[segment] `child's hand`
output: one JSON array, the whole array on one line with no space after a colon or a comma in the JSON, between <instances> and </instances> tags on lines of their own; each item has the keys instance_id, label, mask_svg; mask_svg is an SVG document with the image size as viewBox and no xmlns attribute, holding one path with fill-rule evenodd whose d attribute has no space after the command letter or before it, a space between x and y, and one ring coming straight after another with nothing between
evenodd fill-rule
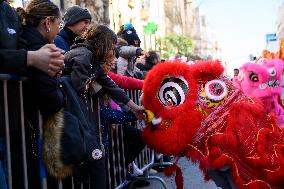
<instances>
[{"instance_id":1,"label":"child's hand","mask_svg":"<svg viewBox=\"0 0 284 189\"><path fill-rule=\"evenodd\" d=\"M137 118L140 119L140 118L143 119L143 113L145 109L143 106L140 106L136 104L131 100L128 100L130 101L126 104L132 111L133 112L134 112Z\"/></svg>"},{"instance_id":2,"label":"child's hand","mask_svg":"<svg viewBox=\"0 0 284 189\"><path fill-rule=\"evenodd\" d=\"M135 115L138 120L144 120L145 118L143 117L145 117L143 113L145 112L143 111L139 112L134 112Z\"/></svg>"},{"instance_id":3,"label":"child's hand","mask_svg":"<svg viewBox=\"0 0 284 189\"><path fill-rule=\"evenodd\" d=\"M143 114L145 110L143 106L137 106L137 108L132 110L134 111L134 113L136 116L138 120L143 120L144 118L144 114Z\"/></svg>"}]
</instances>

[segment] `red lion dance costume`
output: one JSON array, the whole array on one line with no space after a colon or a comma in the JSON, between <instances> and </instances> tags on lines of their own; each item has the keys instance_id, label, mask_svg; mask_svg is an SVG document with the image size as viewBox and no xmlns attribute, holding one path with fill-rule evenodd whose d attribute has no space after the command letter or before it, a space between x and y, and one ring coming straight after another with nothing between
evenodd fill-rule
<instances>
[{"instance_id":1,"label":"red lion dance costume","mask_svg":"<svg viewBox=\"0 0 284 189\"><path fill-rule=\"evenodd\" d=\"M143 102L147 113L146 115L148 123L143 133L143 137L148 146L166 155L185 156L195 162L200 162L200 168L203 172L206 179L210 179L207 173L210 170L219 170L229 166L231 172L231 176L234 183L239 189L277 189L284 188L284 150L283 146L284 140L282 131L278 127L275 122L275 118L266 114L264 109L260 101L247 97L239 90L235 88L230 80L222 75L224 69L219 61L199 62L195 64L189 65L177 61L163 63L156 65L147 75L143 88L144 96ZM175 164L167 172L177 171L176 177L177 187L182 188L183 184L181 172Z\"/></svg>"}]
</instances>

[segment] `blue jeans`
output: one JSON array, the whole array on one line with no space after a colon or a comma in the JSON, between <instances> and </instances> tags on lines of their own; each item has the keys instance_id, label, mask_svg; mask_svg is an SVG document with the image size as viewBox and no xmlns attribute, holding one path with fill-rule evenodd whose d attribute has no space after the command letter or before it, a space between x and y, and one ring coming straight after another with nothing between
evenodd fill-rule
<instances>
[{"instance_id":1,"label":"blue jeans","mask_svg":"<svg viewBox=\"0 0 284 189\"><path fill-rule=\"evenodd\" d=\"M7 178L7 160L6 151L5 138L1 138L0 136L0 189L8 189Z\"/></svg>"}]
</instances>

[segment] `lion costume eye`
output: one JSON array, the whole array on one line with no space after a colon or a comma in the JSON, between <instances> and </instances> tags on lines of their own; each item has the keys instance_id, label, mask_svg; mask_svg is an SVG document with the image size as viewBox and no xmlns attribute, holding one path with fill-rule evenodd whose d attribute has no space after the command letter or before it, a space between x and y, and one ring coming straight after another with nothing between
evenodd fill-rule
<instances>
[{"instance_id":1,"label":"lion costume eye","mask_svg":"<svg viewBox=\"0 0 284 189\"><path fill-rule=\"evenodd\" d=\"M205 84L205 93L207 98L214 102L218 102L222 100L226 97L228 93L227 88L225 82L224 82L220 80L211 80Z\"/></svg>"},{"instance_id":2,"label":"lion costume eye","mask_svg":"<svg viewBox=\"0 0 284 189\"><path fill-rule=\"evenodd\" d=\"M168 107L177 106L183 104L185 100L185 97L189 90L187 81L182 77L171 77L163 80L161 87L159 90L158 95L160 101L163 105Z\"/></svg>"},{"instance_id":3,"label":"lion costume eye","mask_svg":"<svg viewBox=\"0 0 284 189\"><path fill-rule=\"evenodd\" d=\"M249 76L249 79L253 82L258 82L259 80L258 75L257 74L252 72Z\"/></svg>"}]
</instances>

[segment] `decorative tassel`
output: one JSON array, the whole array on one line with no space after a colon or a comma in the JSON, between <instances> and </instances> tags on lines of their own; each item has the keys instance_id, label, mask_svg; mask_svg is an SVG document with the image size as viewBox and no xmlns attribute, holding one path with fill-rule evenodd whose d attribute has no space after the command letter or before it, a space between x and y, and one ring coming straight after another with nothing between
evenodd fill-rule
<instances>
[{"instance_id":1,"label":"decorative tassel","mask_svg":"<svg viewBox=\"0 0 284 189\"><path fill-rule=\"evenodd\" d=\"M164 171L165 175L169 177L169 176L173 175L174 172L176 172L175 179L176 184L177 188L178 189L183 189L183 185L184 185L183 181L183 177L181 169L177 164L177 160L174 164L168 167L166 167Z\"/></svg>"},{"instance_id":2,"label":"decorative tassel","mask_svg":"<svg viewBox=\"0 0 284 189\"><path fill-rule=\"evenodd\" d=\"M175 182L176 180L177 189L183 189L183 184L184 186L183 179L183 175L181 170L180 167L179 168L176 164L176 171Z\"/></svg>"}]
</instances>

